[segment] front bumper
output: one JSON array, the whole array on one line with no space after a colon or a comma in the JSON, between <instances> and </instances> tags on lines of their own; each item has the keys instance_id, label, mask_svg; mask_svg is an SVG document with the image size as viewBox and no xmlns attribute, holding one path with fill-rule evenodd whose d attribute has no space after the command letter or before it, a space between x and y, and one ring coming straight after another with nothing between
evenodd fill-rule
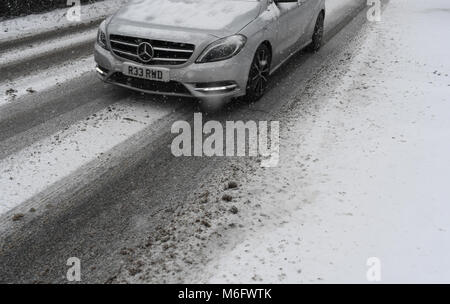
<instances>
[{"instance_id":1,"label":"front bumper","mask_svg":"<svg viewBox=\"0 0 450 304\"><path fill-rule=\"evenodd\" d=\"M123 63L127 60L118 57L96 44L95 49L95 60L97 64L97 73L103 81L135 90L147 93L177 96L193 97L203 100L228 99L245 95L248 73L253 57L250 53L243 50L236 56L227 60L217 62L196 64L194 56L188 63L181 66L171 66L169 65L159 66L170 69L170 82L166 83L139 79L126 76L122 73Z\"/></svg>"}]
</instances>

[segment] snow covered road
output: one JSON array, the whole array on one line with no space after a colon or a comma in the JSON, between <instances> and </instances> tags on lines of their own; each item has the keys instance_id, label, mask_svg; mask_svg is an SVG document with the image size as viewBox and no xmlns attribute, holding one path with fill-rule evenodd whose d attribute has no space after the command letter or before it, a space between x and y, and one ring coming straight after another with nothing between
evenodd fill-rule
<instances>
[{"instance_id":1,"label":"snow covered road","mask_svg":"<svg viewBox=\"0 0 450 304\"><path fill-rule=\"evenodd\" d=\"M170 125L177 120L190 120L198 109L193 100L144 95L103 84L95 77L91 52L97 21L123 1L109 0L88 15L85 25L54 24L64 15L63 10L22 19L0 22L0 54L0 202L0 282L65 282L66 259L73 256L82 259L84 282L366 282L367 257L378 256L382 263L383 281L449 281L445 256L449 254L447 192L444 182L448 177L448 123L445 118L448 108L449 63L442 52L448 48L443 39L431 51L420 46L435 43L431 34L448 27L447 1L435 0L424 3L415 0L405 9L405 1L390 3L381 23L367 24L363 0L327 0L326 46L317 54L299 53L274 75L267 95L255 105L237 101L222 112L206 117L211 120L280 120L282 128L282 154L279 168L262 170L257 159L237 158L175 158L170 152ZM35 28L37 23L47 36L44 40L32 38L43 36ZM7 41L20 32L23 37L17 42ZM232 196L231 203L221 200L224 193ZM223 187L230 182L237 182L238 188Z\"/></svg>"},{"instance_id":2,"label":"snow covered road","mask_svg":"<svg viewBox=\"0 0 450 304\"><path fill-rule=\"evenodd\" d=\"M192 113L198 110L192 100L141 95L106 85L100 82L89 68L92 62L87 44L74 43L92 30L89 25L84 29L77 27L71 32L55 32L47 38L57 42L58 48L48 49L45 42L28 37L25 41L32 41L31 52L25 48L27 42L19 41L17 47L30 54L20 59L24 68L23 75L9 68L10 73L1 81L0 120L1 213L0 218L0 282L65 282L66 261L71 256L79 257L83 264L83 282L143 281L148 282L178 281L179 272L164 272L163 268L180 267L174 257L183 258L176 247L166 248L167 243L160 243L170 236L184 245L183 238L198 237L190 246L196 246L185 252L184 271L203 264L202 260L191 260L190 256L205 257L204 246L215 244L199 234L202 221L197 222L198 215L204 214L211 221L217 216L229 214L226 207L214 203L213 188L219 200L223 189L223 183L234 176L234 162L245 166L242 173L259 164L254 160L242 160L207 158L173 158L169 148L171 140L170 127L175 120L192 120ZM322 55L300 54L291 60L282 71L274 75L269 96L254 105L236 102L222 113L213 114L209 119L220 120L267 120L282 110L324 64L323 57L332 57L359 27L342 30L347 38L337 40L332 37L349 23L359 10L363 2L356 6L350 1L342 2L330 1L330 11L334 21L327 23L329 45ZM211 190L210 204L199 205L198 194ZM15 57L10 41L1 50L5 56ZM146 265L151 265L153 276L146 276L142 268ZM169 231L165 228L176 225L180 234ZM68 57L58 50L69 50ZM202 231L206 235L215 229Z\"/></svg>"}]
</instances>

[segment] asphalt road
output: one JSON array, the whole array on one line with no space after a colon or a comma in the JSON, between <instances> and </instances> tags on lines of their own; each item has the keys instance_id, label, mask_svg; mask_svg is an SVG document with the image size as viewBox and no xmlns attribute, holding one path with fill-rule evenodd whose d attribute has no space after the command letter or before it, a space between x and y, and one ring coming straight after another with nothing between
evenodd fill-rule
<instances>
[{"instance_id":1,"label":"asphalt road","mask_svg":"<svg viewBox=\"0 0 450 304\"><path fill-rule=\"evenodd\" d=\"M169 148L173 135L169 133L172 123L178 120L191 120L198 107L192 100L143 95L102 84L91 71L44 91L17 97L14 101L1 105L0 118L0 161L7 159L30 145L89 117L103 109L117 105L143 104L150 112L154 109L165 113L109 151L84 164L76 170L0 216L0 283L66 283L66 262L69 257L79 257L83 266L83 282L111 282L127 261L121 256L121 249L135 246L165 226L177 216L174 210L181 204L188 204L190 197L201 189L205 181L213 180L229 167L231 161L226 158L175 158ZM272 77L270 87L265 97L257 103L250 105L244 101L236 101L221 112L211 115L207 118L220 121L231 120L262 120L281 119L295 98L322 69L327 62L356 36L362 24L366 22L365 13L360 9L344 13L327 29L325 46L317 55L301 52L290 60ZM76 44L69 58L65 57L66 49L21 60L14 65L8 63L3 66L7 72L0 80L11 79L19 74L17 67L23 67L22 73L32 72L53 63L86 55L92 50L89 43L81 42ZM25 215L19 220L11 220L17 214Z\"/></svg>"}]
</instances>

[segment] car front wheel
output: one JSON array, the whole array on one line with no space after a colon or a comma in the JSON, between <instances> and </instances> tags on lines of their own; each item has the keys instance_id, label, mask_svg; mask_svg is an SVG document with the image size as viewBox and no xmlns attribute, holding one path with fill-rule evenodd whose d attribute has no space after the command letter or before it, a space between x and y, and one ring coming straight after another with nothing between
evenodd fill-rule
<instances>
[{"instance_id":1,"label":"car front wheel","mask_svg":"<svg viewBox=\"0 0 450 304\"><path fill-rule=\"evenodd\" d=\"M264 94L267 88L268 80L270 74L271 54L269 49L266 44L261 44L258 48L256 52L250 68L247 86L246 91L246 99L251 102L254 102L260 99Z\"/></svg>"}]
</instances>

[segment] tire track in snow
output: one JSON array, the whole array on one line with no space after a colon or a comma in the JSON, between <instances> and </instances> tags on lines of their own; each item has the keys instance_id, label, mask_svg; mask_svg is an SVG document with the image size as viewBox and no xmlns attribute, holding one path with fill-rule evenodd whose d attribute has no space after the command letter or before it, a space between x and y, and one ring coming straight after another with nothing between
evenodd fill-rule
<instances>
[{"instance_id":1,"label":"tire track in snow","mask_svg":"<svg viewBox=\"0 0 450 304\"><path fill-rule=\"evenodd\" d=\"M0 159L7 155L11 151L17 151L17 146L13 145L8 145L8 142L12 144L15 142L10 140L32 129L37 130L30 133L30 137L18 142L20 149L29 144L53 133L74 123L78 120L84 119L100 108L91 108L93 112L89 112L88 107L85 111L77 109L80 107L85 107L90 104L102 104L103 108L126 97L125 90L120 90L101 83L96 77L94 73L87 73L79 77L71 79L61 84L52 85L41 92L29 94L0 106L0 147L6 147L0 150ZM58 129L48 130L43 125L50 121L61 121L53 126ZM72 112L73 116L67 116L68 114ZM61 120L66 116L66 121ZM40 129L45 132L39 132Z\"/></svg>"},{"instance_id":2,"label":"tire track in snow","mask_svg":"<svg viewBox=\"0 0 450 304\"><path fill-rule=\"evenodd\" d=\"M52 11L39 14L34 14L23 17L19 17L5 20L0 22L0 31L3 35L0 39L0 51L12 48L15 48L41 40L53 38L88 29L89 28L97 27L100 22L117 11L119 7L129 1L127 0L109 0L81 6L81 12L82 20L79 22L74 22L67 20L66 16L68 8L57 9Z\"/></svg>"},{"instance_id":3,"label":"tire track in snow","mask_svg":"<svg viewBox=\"0 0 450 304\"><path fill-rule=\"evenodd\" d=\"M52 103L46 103L41 105L39 110L22 111L0 122L0 125L9 127L0 133L0 139L5 139L0 142L0 160L13 153L17 152L34 143L58 131L62 130L79 121L83 121L87 119L97 112L116 102L123 95L120 91L114 90L110 94L106 94L101 97L96 97L90 100L82 100L78 103L73 104L69 102L73 107L54 107L58 111L48 113L48 109L53 108ZM42 116L37 116L33 120L33 114L29 114L29 112L43 112ZM99 90L101 93L105 90Z\"/></svg>"},{"instance_id":4,"label":"tire track in snow","mask_svg":"<svg viewBox=\"0 0 450 304\"><path fill-rule=\"evenodd\" d=\"M46 90L54 86L78 77L86 73L94 70L95 63L92 55L84 58L61 65L42 71L38 71L26 77L22 77L18 78L13 81L6 81L0 84L0 91L4 95L0 95L0 107L8 103L13 102L22 97L42 91ZM15 91L11 94L4 93L11 89Z\"/></svg>"},{"instance_id":5,"label":"tire track in snow","mask_svg":"<svg viewBox=\"0 0 450 304\"><path fill-rule=\"evenodd\" d=\"M47 68L78 58L92 54L96 35L98 29L92 29L88 31L50 40L42 41L36 45L26 46L19 49L13 49L2 54L0 61L0 68L2 72L0 75L0 81L11 80L20 76L30 74L34 71Z\"/></svg>"},{"instance_id":6,"label":"tire track in snow","mask_svg":"<svg viewBox=\"0 0 450 304\"><path fill-rule=\"evenodd\" d=\"M148 127L159 119L171 113L172 109L166 106L156 106L143 103L138 103L129 102L117 103L108 108L93 114L93 119L72 125L66 130L60 131L0 161L0 191L2 195L2 201L0 207L0 214L3 214L34 196L75 171L79 168L102 155L107 154L109 150L119 145L130 137Z\"/></svg>"}]
</instances>

